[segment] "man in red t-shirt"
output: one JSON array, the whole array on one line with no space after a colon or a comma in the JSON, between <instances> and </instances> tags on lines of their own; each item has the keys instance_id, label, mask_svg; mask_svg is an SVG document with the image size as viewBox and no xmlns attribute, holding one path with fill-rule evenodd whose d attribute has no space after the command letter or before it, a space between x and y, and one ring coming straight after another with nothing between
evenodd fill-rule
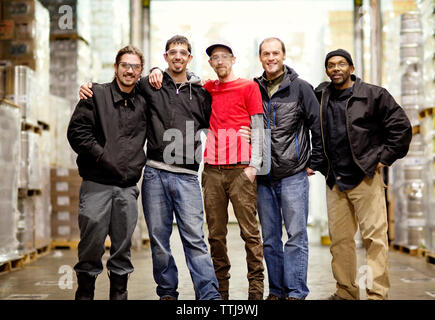
<instances>
[{"instance_id":1,"label":"man in red t-shirt","mask_svg":"<svg viewBox=\"0 0 435 320\"><path fill-rule=\"evenodd\" d=\"M204 157L204 169L202 173L202 184L204 196L204 203L209 232L208 238L210 246L212 259L219 284L219 291L223 299L228 299L230 261L227 254L226 240L228 217L228 203L230 199L241 230L241 236L245 243L247 258L249 288L248 299L253 300L262 300L264 288L264 272L262 243L256 217L257 193L256 175L261 163L263 136L263 114L262 99L258 86L253 81L237 78L231 68L236 59L230 46L223 43L216 43L207 48L206 52L210 58L209 63L216 73L219 80L206 82L204 88L212 95L212 110ZM237 134L242 126L250 126L252 130L251 145Z\"/></svg>"}]
</instances>

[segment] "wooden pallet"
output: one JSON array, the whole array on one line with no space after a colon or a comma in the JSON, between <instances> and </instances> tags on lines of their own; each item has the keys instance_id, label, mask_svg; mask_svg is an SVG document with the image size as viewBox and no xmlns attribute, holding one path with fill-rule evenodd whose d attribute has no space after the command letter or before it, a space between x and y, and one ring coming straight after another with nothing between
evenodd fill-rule
<instances>
[{"instance_id":1,"label":"wooden pallet","mask_svg":"<svg viewBox=\"0 0 435 320\"><path fill-rule=\"evenodd\" d=\"M435 253L430 253L428 252L425 257L426 257L426 260L428 263L435 264Z\"/></svg>"},{"instance_id":2,"label":"wooden pallet","mask_svg":"<svg viewBox=\"0 0 435 320\"><path fill-rule=\"evenodd\" d=\"M79 240L53 240L51 243L51 248L54 249L65 249L76 250L78 247Z\"/></svg>"},{"instance_id":3,"label":"wooden pallet","mask_svg":"<svg viewBox=\"0 0 435 320\"><path fill-rule=\"evenodd\" d=\"M31 131L37 134L41 134L42 133L42 129L40 125L37 124L39 123L34 123L27 120L23 120L21 126L21 130L24 131Z\"/></svg>"},{"instance_id":4,"label":"wooden pallet","mask_svg":"<svg viewBox=\"0 0 435 320\"><path fill-rule=\"evenodd\" d=\"M46 245L36 249L37 251L38 257L41 257L46 255L50 252L51 248L51 245Z\"/></svg>"},{"instance_id":5,"label":"wooden pallet","mask_svg":"<svg viewBox=\"0 0 435 320\"><path fill-rule=\"evenodd\" d=\"M38 120L37 122L39 127L43 130L48 131L50 130L50 125L44 122L45 121Z\"/></svg>"},{"instance_id":6,"label":"wooden pallet","mask_svg":"<svg viewBox=\"0 0 435 320\"><path fill-rule=\"evenodd\" d=\"M23 267L25 263L25 257L23 256L19 256L21 257L14 258L10 260L5 262L1 265L0 266L0 275L13 271L23 268Z\"/></svg>"},{"instance_id":7,"label":"wooden pallet","mask_svg":"<svg viewBox=\"0 0 435 320\"><path fill-rule=\"evenodd\" d=\"M403 245L395 244L391 244L391 248L396 251L400 251L400 252L408 254L412 256L422 256L422 253L424 249L416 247L411 247Z\"/></svg>"},{"instance_id":8,"label":"wooden pallet","mask_svg":"<svg viewBox=\"0 0 435 320\"><path fill-rule=\"evenodd\" d=\"M27 264L36 260L37 260L38 256L37 250L33 250L28 252L23 255L23 260L24 264Z\"/></svg>"},{"instance_id":9,"label":"wooden pallet","mask_svg":"<svg viewBox=\"0 0 435 320\"><path fill-rule=\"evenodd\" d=\"M18 197L20 198L24 198L33 196L40 195L42 194L42 190L38 189L31 189L23 188L19 188L18 191Z\"/></svg>"},{"instance_id":10,"label":"wooden pallet","mask_svg":"<svg viewBox=\"0 0 435 320\"><path fill-rule=\"evenodd\" d=\"M35 261L39 258L46 255L50 252L50 244L42 247L29 251L9 260L5 262L0 265L0 275L9 272L18 270L24 267L24 265L28 264Z\"/></svg>"},{"instance_id":11,"label":"wooden pallet","mask_svg":"<svg viewBox=\"0 0 435 320\"><path fill-rule=\"evenodd\" d=\"M77 250L79 242L79 240L53 240L51 243L51 249L62 249ZM106 240L105 243L105 247L106 249L110 249L111 244L110 240Z\"/></svg>"}]
</instances>

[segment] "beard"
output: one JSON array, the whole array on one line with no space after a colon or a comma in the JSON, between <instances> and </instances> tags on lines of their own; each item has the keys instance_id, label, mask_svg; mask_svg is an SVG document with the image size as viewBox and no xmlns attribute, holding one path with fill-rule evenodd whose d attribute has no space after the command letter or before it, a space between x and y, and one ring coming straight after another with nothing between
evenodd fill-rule
<instances>
[{"instance_id":1,"label":"beard","mask_svg":"<svg viewBox=\"0 0 435 320\"><path fill-rule=\"evenodd\" d=\"M132 75L130 79L124 79L128 76L121 76L116 73L115 72L115 76L117 79L123 86L128 87L133 87L135 85L136 81L136 79Z\"/></svg>"}]
</instances>

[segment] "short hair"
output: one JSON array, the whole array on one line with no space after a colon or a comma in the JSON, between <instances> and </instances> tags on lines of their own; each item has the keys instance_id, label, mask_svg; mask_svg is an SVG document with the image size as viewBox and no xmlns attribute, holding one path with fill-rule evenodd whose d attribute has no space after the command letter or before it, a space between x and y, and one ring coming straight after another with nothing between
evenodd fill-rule
<instances>
[{"instance_id":1,"label":"short hair","mask_svg":"<svg viewBox=\"0 0 435 320\"><path fill-rule=\"evenodd\" d=\"M140 49L137 48L131 45L128 45L119 50L116 56L116 63L118 66L123 55L128 54L130 54L138 56L141 62L141 66L143 70L143 68L145 59L143 54Z\"/></svg>"},{"instance_id":2,"label":"short hair","mask_svg":"<svg viewBox=\"0 0 435 320\"><path fill-rule=\"evenodd\" d=\"M165 47L165 52L167 52L168 51L171 44L186 44L188 48L188 52L190 53L192 52L191 45L189 41L185 36L180 35L176 35L167 40Z\"/></svg>"},{"instance_id":3,"label":"short hair","mask_svg":"<svg viewBox=\"0 0 435 320\"><path fill-rule=\"evenodd\" d=\"M259 48L259 55L261 55L262 49L262 45L266 42L273 40L276 40L280 42L281 43L282 51L285 55L286 51L284 42L280 39L276 37L270 37L265 39L260 43Z\"/></svg>"}]
</instances>

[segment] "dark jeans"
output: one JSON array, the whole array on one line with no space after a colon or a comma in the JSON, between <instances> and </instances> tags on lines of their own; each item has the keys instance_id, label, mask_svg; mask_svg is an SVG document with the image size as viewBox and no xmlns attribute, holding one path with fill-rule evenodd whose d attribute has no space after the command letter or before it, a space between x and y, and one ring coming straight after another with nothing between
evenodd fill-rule
<instances>
[{"instance_id":1,"label":"dark jeans","mask_svg":"<svg viewBox=\"0 0 435 320\"><path fill-rule=\"evenodd\" d=\"M279 297L291 297L299 299L304 299L310 293L307 284L308 258L308 243L307 226L309 185L307 171L303 170L298 173L275 182L261 181L258 185L258 212L262 228L264 255L267 267L269 284L269 293ZM283 221L288 240L283 244L282 238Z\"/></svg>"},{"instance_id":2,"label":"dark jeans","mask_svg":"<svg viewBox=\"0 0 435 320\"><path fill-rule=\"evenodd\" d=\"M131 260L131 238L136 226L138 214L137 199L139 192L137 186L122 188L115 186L101 184L90 181L83 181L81 185L79 199L79 214L78 219L80 231L80 241L78 247L78 257L79 261L74 268L77 273L87 273L91 275L97 275L103 271L103 267L101 259L105 251L105 240L108 234L111 241L110 256L107 262L107 269L115 274L122 275L130 273L134 270Z\"/></svg>"},{"instance_id":3,"label":"dark jeans","mask_svg":"<svg viewBox=\"0 0 435 320\"><path fill-rule=\"evenodd\" d=\"M255 180L253 184L244 172L244 168L223 169L216 167L206 165L202 173L202 184L204 196L204 202L209 232L208 238L211 250L211 254L217 278L219 282L219 291L222 293L227 293L229 288L230 270L231 265L227 253L226 237L227 233L228 213L227 209L230 199L233 206L235 215L241 230L241 236L245 243L245 245L248 273L247 277L249 282L249 295L255 296L259 299L263 297L264 287L264 282L263 250L258 223L256 217L257 193L257 184Z\"/></svg>"}]
</instances>

